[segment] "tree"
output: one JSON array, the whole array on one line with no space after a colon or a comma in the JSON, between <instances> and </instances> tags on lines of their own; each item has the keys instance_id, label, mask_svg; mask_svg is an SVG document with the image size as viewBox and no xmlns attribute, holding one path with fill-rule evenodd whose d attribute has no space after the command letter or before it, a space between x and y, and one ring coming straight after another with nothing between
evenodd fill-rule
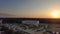
<instances>
[{"instance_id":1,"label":"tree","mask_svg":"<svg viewBox=\"0 0 60 34\"><path fill-rule=\"evenodd\" d=\"M1 34L13 34L13 30L8 28L9 27L2 26L1 31L5 31Z\"/></svg>"}]
</instances>

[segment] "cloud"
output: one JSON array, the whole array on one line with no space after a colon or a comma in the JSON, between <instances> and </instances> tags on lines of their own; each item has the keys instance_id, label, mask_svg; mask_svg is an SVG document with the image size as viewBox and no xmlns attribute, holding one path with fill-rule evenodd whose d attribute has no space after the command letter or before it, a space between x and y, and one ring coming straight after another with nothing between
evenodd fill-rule
<instances>
[{"instance_id":1,"label":"cloud","mask_svg":"<svg viewBox=\"0 0 60 34\"><path fill-rule=\"evenodd\" d=\"M15 15L6 13L0 13L0 17L17 17Z\"/></svg>"}]
</instances>

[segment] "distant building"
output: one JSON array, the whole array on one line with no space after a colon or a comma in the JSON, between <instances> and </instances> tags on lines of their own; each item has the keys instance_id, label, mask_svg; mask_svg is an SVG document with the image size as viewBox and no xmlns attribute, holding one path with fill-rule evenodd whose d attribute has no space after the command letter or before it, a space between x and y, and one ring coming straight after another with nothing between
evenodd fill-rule
<instances>
[{"instance_id":1,"label":"distant building","mask_svg":"<svg viewBox=\"0 0 60 34\"><path fill-rule=\"evenodd\" d=\"M0 25L2 25L2 21L4 20L0 19Z\"/></svg>"}]
</instances>

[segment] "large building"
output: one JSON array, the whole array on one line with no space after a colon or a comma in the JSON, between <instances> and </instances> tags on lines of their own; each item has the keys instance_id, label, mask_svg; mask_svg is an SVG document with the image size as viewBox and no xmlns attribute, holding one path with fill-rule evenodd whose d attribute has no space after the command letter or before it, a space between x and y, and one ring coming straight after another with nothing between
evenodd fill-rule
<instances>
[{"instance_id":1,"label":"large building","mask_svg":"<svg viewBox=\"0 0 60 34\"><path fill-rule=\"evenodd\" d=\"M34 25L38 26L39 25L39 21L37 20L23 20L22 23L27 24Z\"/></svg>"}]
</instances>

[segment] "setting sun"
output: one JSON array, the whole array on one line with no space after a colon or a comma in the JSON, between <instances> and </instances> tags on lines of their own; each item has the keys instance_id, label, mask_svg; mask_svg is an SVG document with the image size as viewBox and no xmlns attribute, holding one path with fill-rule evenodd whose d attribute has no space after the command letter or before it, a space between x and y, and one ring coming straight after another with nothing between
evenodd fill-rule
<instances>
[{"instance_id":1,"label":"setting sun","mask_svg":"<svg viewBox=\"0 0 60 34\"><path fill-rule=\"evenodd\" d=\"M52 13L52 17L55 18L59 18L59 12L57 11L53 11Z\"/></svg>"},{"instance_id":2,"label":"setting sun","mask_svg":"<svg viewBox=\"0 0 60 34\"><path fill-rule=\"evenodd\" d=\"M54 17L58 17L58 12L54 12L53 15Z\"/></svg>"}]
</instances>

